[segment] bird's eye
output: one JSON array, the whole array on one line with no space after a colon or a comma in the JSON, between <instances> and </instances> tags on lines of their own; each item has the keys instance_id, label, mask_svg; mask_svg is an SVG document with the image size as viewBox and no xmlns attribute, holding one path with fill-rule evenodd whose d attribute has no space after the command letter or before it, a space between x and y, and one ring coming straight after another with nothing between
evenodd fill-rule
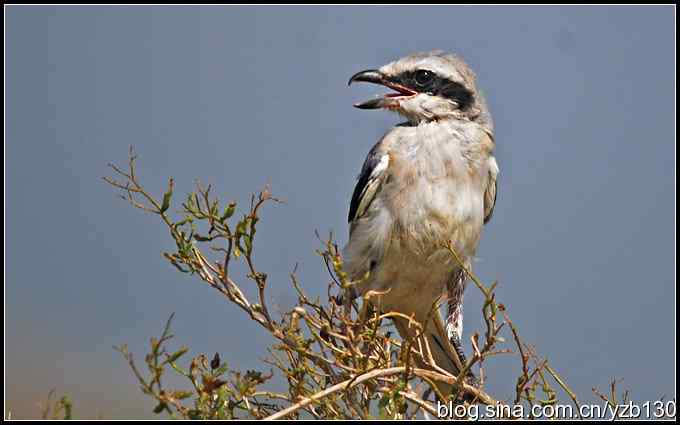
<instances>
[{"instance_id":1,"label":"bird's eye","mask_svg":"<svg viewBox=\"0 0 680 425\"><path fill-rule=\"evenodd\" d=\"M432 81L434 77L434 73L430 71L424 70L418 70L415 74L415 81L417 84L422 86L428 84Z\"/></svg>"}]
</instances>

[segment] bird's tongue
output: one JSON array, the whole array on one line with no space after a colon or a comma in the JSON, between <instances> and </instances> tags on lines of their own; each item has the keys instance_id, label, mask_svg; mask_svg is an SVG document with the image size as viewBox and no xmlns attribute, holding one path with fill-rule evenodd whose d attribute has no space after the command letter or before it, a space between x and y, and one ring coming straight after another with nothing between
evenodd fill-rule
<instances>
[{"instance_id":1,"label":"bird's tongue","mask_svg":"<svg viewBox=\"0 0 680 425\"><path fill-rule=\"evenodd\" d=\"M394 97L411 96L417 94L417 93L407 88L397 84L386 84L386 86L396 91L396 93L389 93L384 96L392 98Z\"/></svg>"}]
</instances>

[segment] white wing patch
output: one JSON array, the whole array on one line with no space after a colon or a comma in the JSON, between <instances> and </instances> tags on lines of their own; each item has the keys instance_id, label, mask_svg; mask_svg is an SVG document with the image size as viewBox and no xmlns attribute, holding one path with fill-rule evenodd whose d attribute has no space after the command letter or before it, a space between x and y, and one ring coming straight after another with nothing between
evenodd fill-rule
<instances>
[{"instance_id":1,"label":"white wing patch","mask_svg":"<svg viewBox=\"0 0 680 425\"><path fill-rule=\"evenodd\" d=\"M499 167L494 157L490 156L488 160L489 173L487 185L484 195L484 223L487 223L491 218L495 206L497 194L497 177L499 173Z\"/></svg>"},{"instance_id":2,"label":"white wing patch","mask_svg":"<svg viewBox=\"0 0 680 425\"><path fill-rule=\"evenodd\" d=\"M390 160L389 154L384 154L380 159L377 165L371 174L371 178L377 178L379 174L383 172L388 168Z\"/></svg>"}]
</instances>

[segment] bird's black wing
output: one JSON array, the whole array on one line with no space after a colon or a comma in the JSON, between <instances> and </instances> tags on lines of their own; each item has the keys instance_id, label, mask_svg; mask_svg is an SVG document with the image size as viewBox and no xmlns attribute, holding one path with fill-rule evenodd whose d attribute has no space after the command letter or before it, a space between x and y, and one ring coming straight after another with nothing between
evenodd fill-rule
<instances>
[{"instance_id":1,"label":"bird's black wing","mask_svg":"<svg viewBox=\"0 0 680 425\"><path fill-rule=\"evenodd\" d=\"M352 196L348 217L348 222L351 223L362 216L366 211L379 190L382 177L389 164L389 155L378 150L377 144L369 153L362 167L361 172Z\"/></svg>"}]
</instances>

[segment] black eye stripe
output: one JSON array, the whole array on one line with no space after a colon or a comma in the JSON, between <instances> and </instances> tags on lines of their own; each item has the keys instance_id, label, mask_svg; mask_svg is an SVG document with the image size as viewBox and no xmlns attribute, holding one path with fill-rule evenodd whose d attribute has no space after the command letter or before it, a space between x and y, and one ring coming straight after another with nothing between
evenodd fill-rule
<instances>
[{"instance_id":1,"label":"black eye stripe","mask_svg":"<svg viewBox=\"0 0 680 425\"><path fill-rule=\"evenodd\" d=\"M467 110L474 102L474 96L472 92L459 83L452 81L429 70L422 69L420 70L405 72L393 78L393 81L415 91L443 97L454 101L457 103L460 110ZM429 78L423 79L423 71L427 72Z\"/></svg>"},{"instance_id":2,"label":"black eye stripe","mask_svg":"<svg viewBox=\"0 0 680 425\"><path fill-rule=\"evenodd\" d=\"M437 94L444 97L456 101L459 105L460 110L464 110L471 106L474 101L473 95L470 91L460 84L453 82L449 82L448 84L444 85L441 89Z\"/></svg>"}]
</instances>

